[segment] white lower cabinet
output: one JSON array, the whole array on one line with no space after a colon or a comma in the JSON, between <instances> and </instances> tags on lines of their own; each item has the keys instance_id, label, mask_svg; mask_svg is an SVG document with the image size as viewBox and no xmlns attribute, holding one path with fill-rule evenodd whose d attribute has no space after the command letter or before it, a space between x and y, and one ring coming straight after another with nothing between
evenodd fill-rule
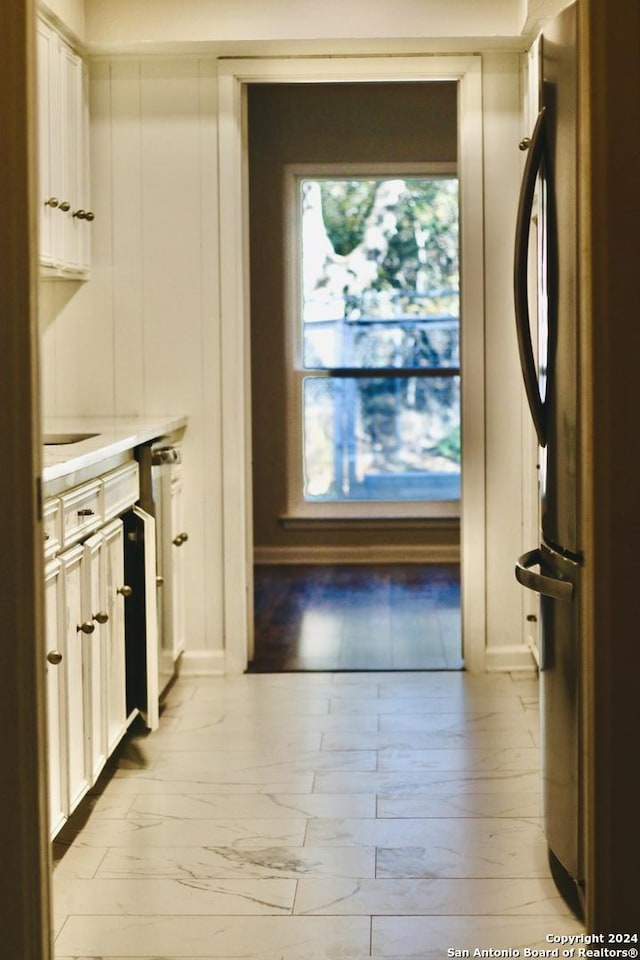
<instances>
[{"instance_id":1,"label":"white lower cabinet","mask_svg":"<svg viewBox=\"0 0 640 960\"><path fill-rule=\"evenodd\" d=\"M83 620L87 629L94 627L87 644L89 648L87 663L87 743L89 772L93 782L97 779L109 756L124 734L127 726L124 615L124 596L128 589L124 581L124 546L123 523L117 518L83 543Z\"/></svg>"},{"instance_id":2,"label":"white lower cabinet","mask_svg":"<svg viewBox=\"0 0 640 960\"><path fill-rule=\"evenodd\" d=\"M185 614L184 595L185 587L184 558L182 548L189 538L184 528L183 507L183 485L182 464L178 461L163 469L157 479L155 507L159 546L158 567L158 581L160 588L158 599L158 616L160 639L160 692L164 690L175 674L177 660L185 647Z\"/></svg>"},{"instance_id":3,"label":"white lower cabinet","mask_svg":"<svg viewBox=\"0 0 640 960\"><path fill-rule=\"evenodd\" d=\"M84 532L69 525L62 529L81 539L48 561L45 572L47 725L48 731L50 835L54 836L100 774L108 758L128 728L124 602L132 590L124 581L124 525L119 516L104 523L101 489L96 492L96 480L60 498L61 506L73 516L88 517L96 530ZM129 507L137 497L137 490L131 486ZM91 501L91 508L84 506L83 490ZM44 511L53 514L49 503Z\"/></svg>"},{"instance_id":4,"label":"white lower cabinet","mask_svg":"<svg viewBox=\"0 0 640 960\"><path fill-rule=\"evenodd\" d=\"M173 552L171 567L171 597L172 635L173 651L175 660L185 650L185 617L184 594L185 576L183 551L180 549L188 539L188 535L184 529L183 488L182 465L173 466L170 487L171 509L171 545Z\"/></svg>"},{"instance_id":5,"label":"white lower cabinet","mask_svg":"<svg viewBox=\"0 0 640 960\"><path fill-rule=\"evenodd\" d=\"M90 673L91 636L94 627L93 623L83 618L84 610L82 583L83 579L83 547L78 545L61 554L62 576L64 603L64 618L62 640L64 646L63 657L66 692L66 750L68 785L68 815L82 798L90 786L90 779L87 744L88 718L88 688Z\"/></svg>"},{"instance_id":6,"label":"white lower cabinet","mask_svg":"<svg viewBox=\"0 0 640 960\"><path fill-rule=\"evenodd\" d=\"M92 782L96 780L105 765L107 757L107 732L106 713L107 691L107 659L105 630L108 626L108 621L101 574L103 546L103 535L98 532L83 543L82 569L83 593L82 597L83 619L82 629L87 631L85 635L86 653L85 695L86 699L86 744L89 775Z\"/></svg>"},{"instance_id":7,"label":"white lower cabinet","mask_svg":"<svg viewBox=\"0 0 640 960\"><path fill-rule=\"evenodd\" d=\"M105 705L107 753L111 754L127 730L125 636L124 601L131 591L124 578L124 541L123 522L118 518L102 529L102 544L100 557L101 587L103 594L103 607L109 618L103 628L105 635L105 682L106 686Z\"/></svg>"},{"instance_id":8,"label":"white lower cabinet","mask_svg":"<svg viewBox=\"0 0 640 960\"><path fill-rule=\"evenodd\" d=\"M48 562L45 571L45 612L46 634L53 645L48 645L46 656L46 685L47 707L49 819L51 833L55 834L65 822L69 810L68 796L66 733L66 668L63 629L62 565L58 559Z\"/></svg>"}]
</instances>

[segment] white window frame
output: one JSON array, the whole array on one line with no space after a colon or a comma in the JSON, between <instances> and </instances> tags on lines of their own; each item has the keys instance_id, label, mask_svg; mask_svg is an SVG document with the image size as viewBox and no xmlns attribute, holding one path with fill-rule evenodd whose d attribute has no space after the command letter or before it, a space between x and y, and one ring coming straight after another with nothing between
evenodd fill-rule
<instances>
[{"instance_id":1,"label":"white window frame","mask_svg":"<svg viewBox=\"0 0 640 960\"><path fill-rule=\"evenodd\" d=\"M292 83L456 80L458 87L458 172L460 192L461 315L464 319L461 366L465 369L461 412L465 467L462 480L461 517L461 558L463 654L467 670L483 672L486 662L486 506L484 222L482 57L474 55L243 58L218 61L218 114L219 178L221 367L223 523L223 553L225 669L230 673L243 673L253 650L253 605L252 469L250 402L250 303L249 292L247 87L254 83Z\"/></svg>"},{"instance_id":2,"label":"white window frame","mask_svg":"<svg viewBox=\"0 0 640 960\"><path fill-rule=\"evenodd\" d=\"M298 163L285 165L283 198L285 207L283 221L285 228L285 343L287 422L287 509L281 519L288 521L300 519L391 519L460 518L460 500L448 501L306 501L303 494L304 484L302 401L303 379L316 374L303 367L303 332L300 315L301 299L301 270L302 258L300 184L303 179L333 180L365 178L422 177L426 179L458 178L456 162L434 162L425 163Z\"/></svg>"}]
</instances>

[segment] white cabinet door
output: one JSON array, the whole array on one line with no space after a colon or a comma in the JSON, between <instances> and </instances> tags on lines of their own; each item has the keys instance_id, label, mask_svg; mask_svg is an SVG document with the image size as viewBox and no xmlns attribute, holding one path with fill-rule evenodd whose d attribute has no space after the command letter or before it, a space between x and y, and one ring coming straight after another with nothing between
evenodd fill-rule
<instances>
[{"instance_id":1,"label":"white cabinet door","mask_svg":"<svg viewBox=\"0 0 640 960\"><path fill-rule=\"evenodd\" d=\"M97 779L107 760L107 732L106 713L107 691L106 683L107 667L107 638L106 633L109 616L106 607L103 587L102 566L103 538L102 533L97 533L84 542L82 562L83 571L82 596L83 622L88 625L93 623L94 629L87 635L86 684L87 698L86 735L90 778L92 783Z\"/></svg>"},{"instance_id":2,"label":"white cabinet door","mask_svg":"<svg viewBox=\"0 0 640 960\"><path fill-rule=\"evenodd\" d=\"M89 209L88 188L88 115L86 95L87 85L83 61L48 22L39 17L37 27L40 194L40 260L47 276L83 277L89 269L89 235L94 213Z\"/></svg>"},{"instance_id":3,"label":"white cabinet door","mask_svg":"<svg viewBox=\"0 0 640 960\"><path fill-rule=\"evenodd\" d=\"M95 781L103 768L107 758L125 733L127 724L124 611L124 597L128 588L124 581L124 545L123 522L116 518L83 543L83 619L95 625L89 642L88 675L88 717L87 740L91 780Z\"/></svg>"},{"instance_id":4,"label":"white cabinet door","mask_svg":"<svg viewBox=\"0 0 640 960\"><path fill-rule=\"evenodd\" d=\"M155 494L156 520L159 532L159 546L158 569L160 586L158 607L159 613L160 639L159 661L160 673L159 685L161 694L175 674L175 663L185 646L184 573L183 547L188 539L183 520L183 489L182 468L180 463L162 469L159 474Z\"/></svg>"},{"instance_id":5,"label":"white cabinet door","mask_svg":"<svg viewBox=\"0 0 640 960\"><path fill-rule=\"evenodd\" d=\"M66 746L69 812L74 808L87 791L90 778L86 745L88 691L86 687L89 671L90 646L95 625L90 621L83 619L82 584L82 569L83 547L79 545L68 550L61 555L64 603L63 637L64 641L64 669L66 689Z\"/></svg>"},{"instance_id":6,"label":"white cabinet door","mask_svg":"<svg viewBox=\"0 0 640 960\"><path fill-rule=\"evenodd\" d=\"M53 145L57 135L54 125L56 116L60 116L59 85L57 78L59 66L57 36L48 24L38 19L37 27L38 101L38 131L40 204L39 235L41 264L54 268L56 263L62 214L58 207L63 198L53 190L60 188L59 156Z\"/></svg>"},{"instance_id":7,"label":"white cabinet door","mask_svg":"<svg viewBox=\"0 0 640 960\"><path fill-rule=\"evenodd\" d=\"M124 601L130 587L124 581L124 545L123 522L117 518L101 530L103 541L101 552L101 587L104 598L104 608L109 617L103 628L106 636L105 652L106 656L106 704L107 750L110 755L126 731L127 723L125 654Z\"/></svg>"},{"instance_id":8,"label":"white cabinet door","mask_svg":"<svg viewBox=\"0 0 640 960\"><path fill-rule=\"evenodd\" d=\"M64 824L69 811L68 798L65 708L66 698L64 636L61 563L55 560L48 563L45 570L45 582L46 684L49 809L49 835L54 836Z\"/></svg>"},{"instance_id":9,"label":"white cabinet door","mask_svg":"<svg viewBox=\"0 0 640 960\"><path fill-rule=\"evenodd\" d=\"M65 268L75 272L87 271L89 263L89 214L85 172L86 168L85 145L85 98L84 65L80 57L62 41L60 47L62 103L61 171L62 193L70 199L71 209L64 216L63 224L64 230L62 257Z\"/></svg>"},{"instance_id":10,"label":"white cabinet door","mask_svg":"<svg viewBox=\"0 0 640 960\"><path fill-rule=\"evenodd\" d=\"M154 492L157 547L157 606L158 644L158 691L161 696L175 675L175 661L173 631L173 622L172 553L171 538L173 528L169 471L163 467L159 474L157 487Z\"/></svg>"},{"instance_id":11,"label":"white cabinet door","mask_svg":"<svg viewBox=\"0 0 640 960\"><path fill-rule=\"evenodd\" d=\"M171 500L171 527L172 531L171 546L173 553L171 568L172 622L172 634L173 654L175 659L182 653L185 647L185 622L184 591L185 581L183 545L188 541L188 535L184 528L184 507L182 467L172 467L171 474L170 494Z\"/></svg>"}]
</instances>

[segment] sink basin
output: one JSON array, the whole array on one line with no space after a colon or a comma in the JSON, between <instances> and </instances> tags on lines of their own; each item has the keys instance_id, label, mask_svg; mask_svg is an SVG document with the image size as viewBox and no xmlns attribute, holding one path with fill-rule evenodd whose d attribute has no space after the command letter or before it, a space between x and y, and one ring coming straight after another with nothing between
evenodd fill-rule
<instances>
[{"instance_id":1,"label":"sink basin","mask_svg":"<svg viewBox=\"0 0 640 960\"><path fill-rule=\"evenodd\" d=\"M73 444L98 436L98 433L53 433L49 434L45 434L43 438L43 442L45 446L56 445L62 445Z\"/></svg>"}]
</instances>

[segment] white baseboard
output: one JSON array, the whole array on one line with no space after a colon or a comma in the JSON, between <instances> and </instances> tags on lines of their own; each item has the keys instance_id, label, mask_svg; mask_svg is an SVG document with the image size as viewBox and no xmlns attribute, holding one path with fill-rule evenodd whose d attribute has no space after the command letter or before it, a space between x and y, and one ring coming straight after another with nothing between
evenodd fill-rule
<instances>
[{"instance_id":1,"label":"white baseboard","mask_svg":"<svg viewBox=\"0 0 640 960\"><path fill-rule=\"evenodd\" d=\"M536 672L537 666L535 658L530 648L524 645L507 645L499 647L489 647L485 652L485 669L489 672ZM178 670L179 675L187 677L208 676L222 676L226 674L226 666L225 651L221 650L211 651L191 651L185 650L180 658Z\"/></svg>"},{"instance_id":2,"label":"white baseboard","mask_svg":"<svg viewBox=\"0 0 640 960\"><path fill-rule=\"evenodd\" d=\"M494 647L487 647L485 654L485 667L487 671L514 672L526 671L531 672L536 670L536 661L528 645L518 644Z\"/></svg>"},{"instance_id":3,"label":"white baseboard","mask_svg":"<svg viewBox=\"0 0 640 960\"><path fill-rule=\"evenodd\" d=\"M458 545L378 545L374 546L340 547L318 546L254 547L254 564L331 564L416 563L460 563L460 549Z\"/></svg>"},{"instance_id":4,"label":"white baseboard","mask_svg":"<svg viewBox=\"0 0 640 960\"><path fill-rule=\"evenodd\" d=\"M221 676L226 673L225 662L225 650L210 651L206 650L186 650L181 654L178 670L179 676L195 677L200 676Z\"/></svg>"}]
</instances>

